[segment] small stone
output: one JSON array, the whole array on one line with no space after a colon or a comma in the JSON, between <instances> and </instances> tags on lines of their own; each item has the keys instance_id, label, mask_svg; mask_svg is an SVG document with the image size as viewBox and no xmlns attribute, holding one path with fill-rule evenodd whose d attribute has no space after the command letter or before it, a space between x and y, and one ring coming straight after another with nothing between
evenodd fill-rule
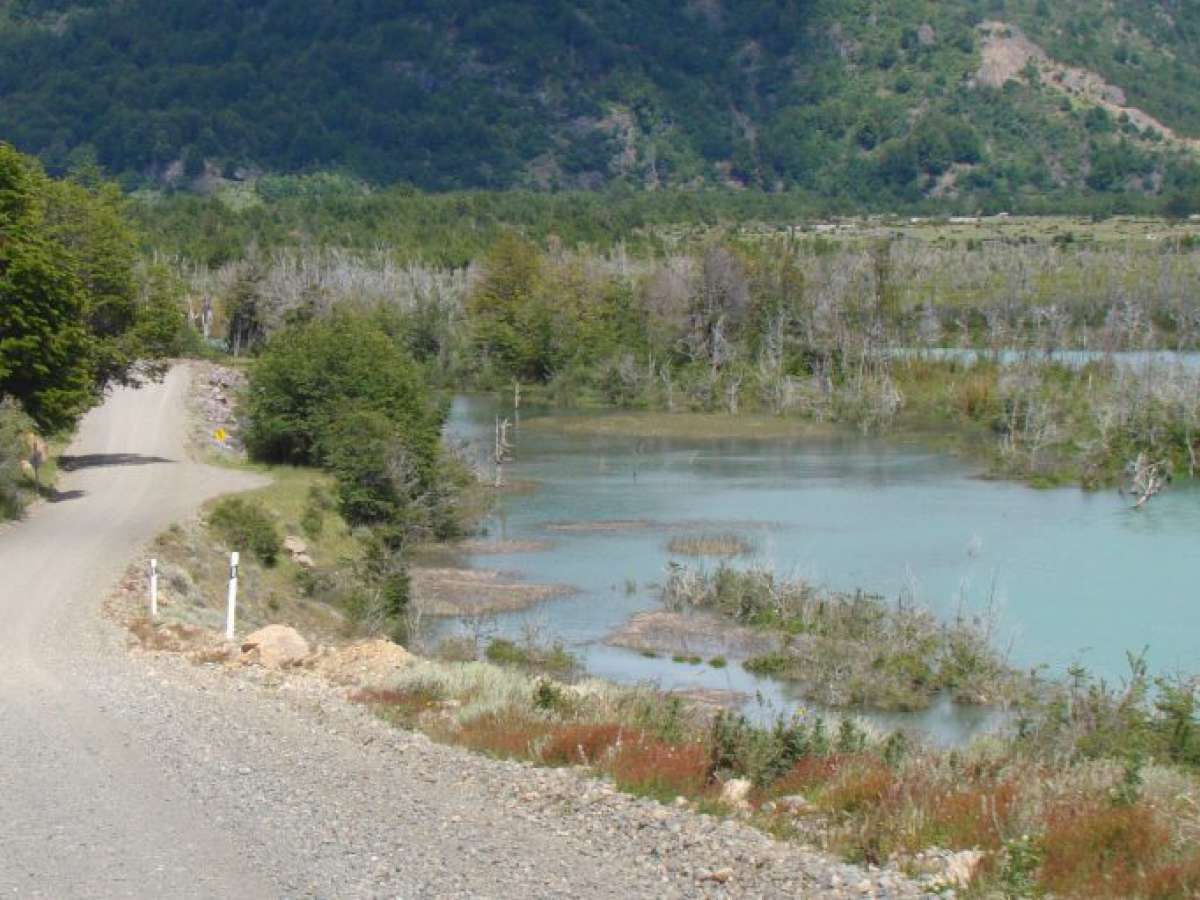
<instances>
[{"instance_id":1,"label":"small stone","mask_svg":"<svg viewBox=\"0 0 1200 900\"><path fill-rule=\"evenodd\" d=\"M813 806L804 796L797 794L782 797L776 801L779 807L794 815L798 815L807 813L813 811Z\"/></svg>"},{"instance_id":2,"label":"small stone","mask_svg":"<svg viewBox=\"0 0 1200 900\"><path fill-rule=\"evenodd\" d=\"M285 550L294 557L301 554L305 554L309 551L307 544L301 537L290 535L284 539L283 545Z\"/></svg>"},{"instance_id":3,"label":"small stone","mask_svg":"<svg viewBox=\"0 0 1200 900\"><path fill-rule=\"evenodd\" d=\"M739 779L735 778L727 781L723 784L720 798L722 803L732 806L739 806L746 802L747 797L752 787L752 782L746 779Z\"/></svg>"},{"instance_id":4,"label":"small stone","mask_svg":"<svg viewBox=\"0 0 1200 900\"><path fill-rule=\"evenodd\" d=\"M985 856L982 851L972 850L966 850L950 854L945 859L939 879L949 887L963 888L967 887L973 879Z\"/></svg>"},{"instance_id":5,"label":"small stone","mask_svg":"<svg viewBox=\"0 0 1200 900\"><path fill-rule=\"evenodd\" d=\"M725 867L716 870L701 872L699 880L706 881L711 881L722 884L727 882L734 876L734 870L730 867Z\"/></svg>"}]
</instances>

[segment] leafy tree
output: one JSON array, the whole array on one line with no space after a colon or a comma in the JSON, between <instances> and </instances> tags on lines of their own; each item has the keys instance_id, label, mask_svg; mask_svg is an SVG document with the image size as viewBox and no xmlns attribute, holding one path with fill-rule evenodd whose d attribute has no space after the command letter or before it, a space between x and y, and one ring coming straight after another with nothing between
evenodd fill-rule
<instances>
[{"instance_id":1,"label":"leafy tree","mask_svg":"<svg viewBox=\"0 0 1200 900\"><path fill-rule=\"evenodd\" d=\"M543 271L537 248L530 242L511 232L500 237L483 260L484 277L469 299L468 310L474 324L474 341L480 353L500 369L502 374L527 380L541 380L549 373L548 362L540 351L550 336L547 332L549 318L539 296Z\"/></svg>"},{"instance_id":2,"label":"leafy tree","mask_svg":"<svg viewBox=\"0 0 1200 900\"><path fill-rule=\"evenodd\" d=\"M64 248L51 239L45 224L45 180L37 166L5 145L0 145L0 393L16 397L33 417L50 428L66 427L93 401L88 334L84 323L85 295Z\"/></svg>"},{"instance_id":3,"label":"leafy tree","mask_svg":"<svg viewBox=\"0 0 1200 900\"><path fill-rule=\"evenodd\" d=\"M56 429L68 427L113 384L137 384L162 372L161 358L177 347L184 325L177 299L159 279L140 284L136 274L135 239L123 217L121 197L111 185L49 180L35 162L0 144L0 393L16 397L41 426Z\"/></svg>"},{"instance_id":4,"label":"leafy tree","mask_svg":"<svg viewBox=\"0 0 1200 900\"><path fill-rule=\"evenodd\" d=\"M126 202L116 185L101 181L97 171L82 172L83 181L64 180L47 182L46 226L50 237L67 251L70 268L83 290L83 318L90 340L92 377L98 391L111 384L136 385L145 377L156 377L165 369L161 359L177 351L183 322L180 299L166 280L138 271L137 238L125 215Z\"/></svg>"}]
</instances>

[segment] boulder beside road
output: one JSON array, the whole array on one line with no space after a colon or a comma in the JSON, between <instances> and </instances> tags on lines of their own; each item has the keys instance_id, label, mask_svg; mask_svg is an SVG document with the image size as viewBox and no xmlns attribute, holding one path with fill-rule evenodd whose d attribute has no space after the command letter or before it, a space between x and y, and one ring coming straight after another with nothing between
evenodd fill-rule
<instances>
[{"instance_id":1,"label":"boulder beside road","mask_svg":"<svg viewBox=\"0 0 1200 900\"><path fill-rule=\"evenodd\" d=\"M309 657L311 650L307 641L295 629L280 625L269 625L254 632L242 641L242 650L243 658L251 662L256 662L266 668L279 669L300 665Z\"/></svg>"}]
</instances>

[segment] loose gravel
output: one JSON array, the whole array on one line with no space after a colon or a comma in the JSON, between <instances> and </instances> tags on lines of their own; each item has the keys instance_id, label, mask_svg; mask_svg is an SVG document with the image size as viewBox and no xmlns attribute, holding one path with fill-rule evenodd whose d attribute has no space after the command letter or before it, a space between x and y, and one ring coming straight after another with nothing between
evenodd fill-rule
<instances>
[{"instance_id":1,"label":"loose gravel","mask_svg":"<svg viewBox=\"0 0 1200 900\"><path fill-rule=\"evenodd\" d=\"M484 757L389 726L315 676L192 664L157 653L139 662L145 678L113 677L107 685L112 710L157 748L167 776L204 818L228 828L253 868L267 876L283 896L342 897L610 897L915 897L933 893L895 871L845 865L823 854L775 840L743 824L624 795L605 782L577 770L541 768Z\"/></svg>"}]
</instances>

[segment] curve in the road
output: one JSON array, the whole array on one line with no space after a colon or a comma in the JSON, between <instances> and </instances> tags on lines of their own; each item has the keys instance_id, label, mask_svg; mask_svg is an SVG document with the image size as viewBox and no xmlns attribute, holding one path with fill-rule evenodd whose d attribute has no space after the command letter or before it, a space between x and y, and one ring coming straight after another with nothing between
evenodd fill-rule
<instances>
[{"instance_id":1,"label":"curve in the road","mask_svg":"<svg viewBox=\"0 0 1200 900\"><path fill-rule=\"evenodd\" d=\"M27 896L240 896L271 893L239 864L235 845L221 832L208 827L159 776L154 750L126 731L105 707L88 674L115 637L98 618L100 601L143 543L209 498L261 484L256 476L191 462L185 447L188 369L178 366L159 384L115 391L104 405L87 415L64 460L65 477L55 500L34 510L28 520L0 534L0 894Z\"/></svg>"}]
</instances>

